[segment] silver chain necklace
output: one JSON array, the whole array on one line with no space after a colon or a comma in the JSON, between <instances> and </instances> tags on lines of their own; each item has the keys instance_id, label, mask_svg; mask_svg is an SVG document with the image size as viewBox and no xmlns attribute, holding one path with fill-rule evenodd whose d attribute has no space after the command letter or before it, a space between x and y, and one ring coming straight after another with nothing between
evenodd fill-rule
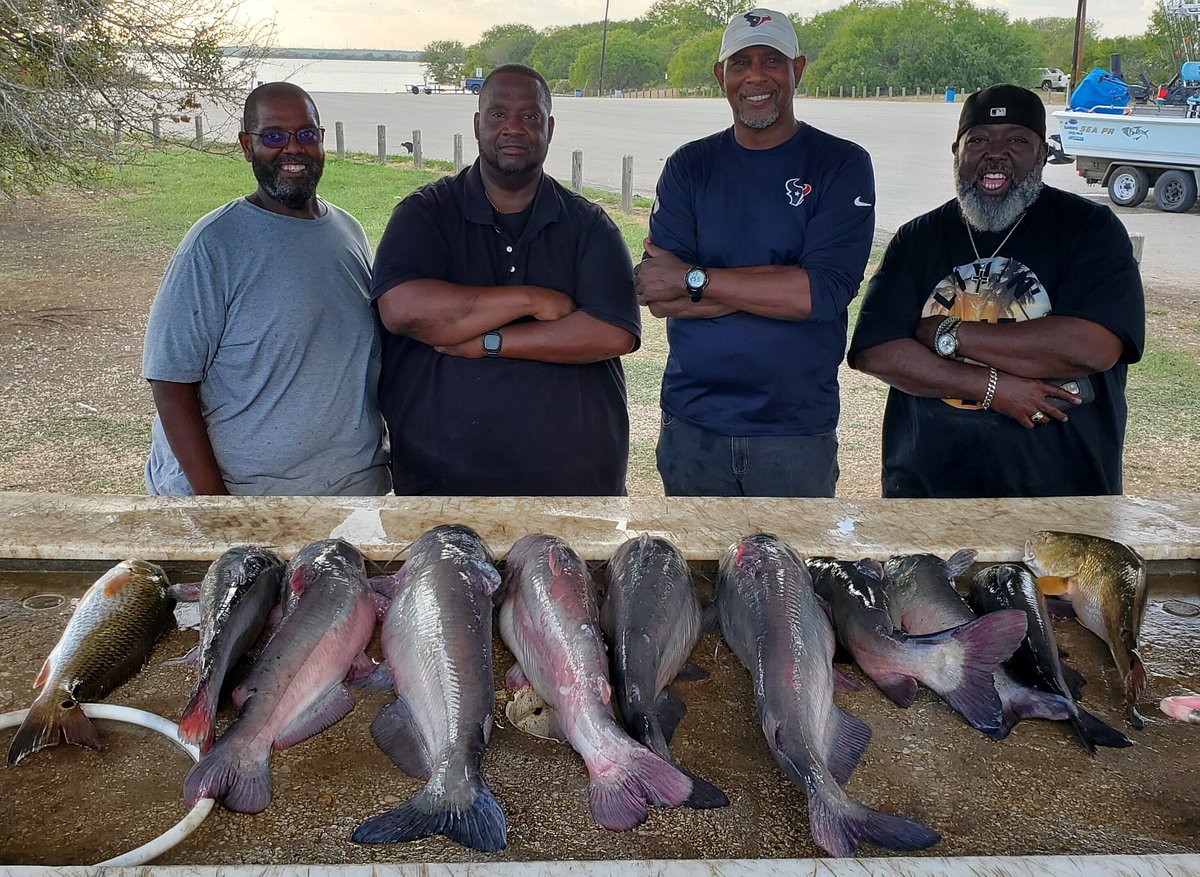
<instances>
[{"instance_id":1,"label":"silver chain necklace","mask_svg":"<svg viewBox=\"0 0 1200 877\"><path fill-rule=\"evenodd\" d=\"M1000 250L1004 246L1020 224L1026 214L1027 213L1023 213L1013 225L989 258L989 261L997 256ZM984 262L979 253L973 234L970 223L964 220L964 224L968 233L969 239L975 255L976 263L981 264Z\"/></svg>"}]
</instances>

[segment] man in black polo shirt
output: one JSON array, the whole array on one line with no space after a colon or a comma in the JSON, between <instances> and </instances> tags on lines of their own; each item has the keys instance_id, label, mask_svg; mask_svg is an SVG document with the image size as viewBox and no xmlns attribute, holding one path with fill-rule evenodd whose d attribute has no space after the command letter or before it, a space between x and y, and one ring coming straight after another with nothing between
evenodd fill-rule
<instances>
[{"instance_id":1,"label":"man in black polo shirt","mask_svg":"<svg viewBox=\"0 0 1200 877\"><path fill-rule=\"evenodd\" d=\"M396 207L377 250L371 293L386 329L379 399L391 435L393 484L397 495L622 495L625 491L629 431L623 370L618 357L638 348L640 324L630 256L617 228L599 207L568 191L541 170L554 129L549 90L543 78L527 66L506 65L493 70L484 82L474 123L480 157L469 169L418 189Z\"/></svg>"}]
</instances>

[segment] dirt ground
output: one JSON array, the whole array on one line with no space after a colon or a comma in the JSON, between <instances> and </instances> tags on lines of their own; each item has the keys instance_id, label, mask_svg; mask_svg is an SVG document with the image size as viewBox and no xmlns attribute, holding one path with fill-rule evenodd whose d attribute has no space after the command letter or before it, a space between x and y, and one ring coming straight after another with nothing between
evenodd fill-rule
<instances>
[{"instance_id":1,"label":"dirt ground","mask_svg":"<svg viewBox=\"0 0 1200 877\"><path fill-rule=\"evenodd\" d=\"M0 418L0 490L88 493L143 493L142 470L154 407L147 386L140 376L142 338L149 307L171 250L147 248L113 233L115 221L106 214L101 196L56 196L0 203L0 379L5 403ZM1200 440L1195 429L1170 421L1155 423L1132 418L1127 446L1125 492L1143 494L1200 490ZM885 392L883 384L843 367L843 412L840 427L842 476L837 493L846 498L879 496L879 436ZM1148 337L1193 354L1200 350L1200 287L1148 289ZM631 411L633 436L652 441L657 432L657 407L642 404ZM629 489L632 496L662 493L651 464L632 468Z\"/></svg>"}]
</instances>

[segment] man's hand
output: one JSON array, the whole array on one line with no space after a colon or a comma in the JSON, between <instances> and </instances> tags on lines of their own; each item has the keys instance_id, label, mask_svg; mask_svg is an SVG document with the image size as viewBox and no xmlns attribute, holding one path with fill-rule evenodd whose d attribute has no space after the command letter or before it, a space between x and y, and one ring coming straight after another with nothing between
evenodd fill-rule
<instances>
[{"instance_id":1,"label":"man's hand","mask_svg":"<svg viewBox=\"0 0 1200 877\"><path fill-rule=\"evenodd\" d=\"M483 336L480 335L454 345L438 346L433 347L437 352L448 355L472 359L485 357L483 346Z\"/></svg>"},{"instance_id":2,"label":"man's hand","mask_svg":"<svg viewBox=\"0 0 1200 877\"><path fill-rule=\"evenodd\" d=\"M573 300L567 294L543 287L529 287L532 302L529 314L539 321L551 321L561 319L574 311L576 306Z\"/></svg>"},{"instance_id":3,"label":"man's hand","mask_svg":"<svg viewBox=\"0 0 1200 877\"><path fill-rule=\"evenodd\" d=\"M1056 397L1077 404L1081 398L1068 392L1059 385L1038 380L1019 377L1005 372L998 372L998 378L991 408L1013 419L1029 430L1055 420L1066 423L1068 415L1050 403L1045 396Z\"/></svg>"},{"instance_id":4,"label":"man's hand","mask_svg":"<svg viewBox=\"0 0 1200 877\"><path fill-rule=\"evenodd\" d=\"M634 266L635 287L640 305L648 306L651 302L663 302L689 298L684 280L686 273L691 266L676 257L673 253L656 247L648 237L643 242L645 252L650 256Z\"/></svg>"}]
</instances>

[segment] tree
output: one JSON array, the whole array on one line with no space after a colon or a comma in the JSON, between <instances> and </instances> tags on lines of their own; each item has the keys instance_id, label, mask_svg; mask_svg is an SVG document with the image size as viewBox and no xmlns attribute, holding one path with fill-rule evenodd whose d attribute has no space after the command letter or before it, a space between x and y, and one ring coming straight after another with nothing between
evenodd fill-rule
<instances>
[{"instance_id":1,"label":"tree","mask_svg":"<svg viewBox=\"0 0 1200 877\"><path fill-rule=\"evenodd\" d=\"M683 27L693 32L710 29L716 27L724 28L733 15L750 10L755 4L746 0L655 0L642 18L656 26Z\"/></svg>"},{"instance_id":2,"label":"tree","mask_svg":"<svg viewBox=\"0 0 1200 877\"><path fill-rule=\"evenodd\" d=\"M456 83L462 78L467 59L467 50L460 41L450 40L436 40L427 44L421 54L420 60L425 66L427 77L436 83Z\"/></svg>"},{"instance_id":3,"label":"tree","mask_svg":"<svg viewBox=\"0 0 1200 877\"><path fill-rule=\"evenodd\" d=\"M877 4L871 0L852 0L841 7L815 15L809 20L799 23L796 27L800 52L805 55L809 65L813 64L842 24L862 14L864 10L874 8Z\"/></svg>"},{"instance_id":4,"label":"tree","mask_svg":"<svg viewBox=\"0 0 1200 877\"><path fill-rule=\"evenodd\" d=\"M605 58L604 86L606 92L612 89L626 89L658 85L663 82L663 68L654 54L637 35L628 30L609 30ZM601 41L597 39L583 46L569 70L570 86L577 89L594 89L598 87L601 52Z\"/></svg>"},{"instance_id":5,"label":"tree","mask_svg":"<svg viewBox=\"0 0 1200 877\"><path fill-rule=\"evenodd\" d=\"M712 29L696 35L681 45L671 58L667 70L668 81L674 88L691 88L716 85L713 69L719 50L723 29Z\"/></svg>"},{"instance_id":6,"label":"tree","mask_svg":"<svg viewBox=\"0 0 1200 877\"><path fill-rule=\"evenodd\" d=\"M243 99L254 65L270 38L269 28L238 23L237 7L220 0L0 0L0 195L8 197L39 191L54 183L86 187L103 165L136 155L136 150L115 148L114 124L124 131L151 132L156 118L186 110L232 104ZM220 46L244 46L240 59L226 59Z\"/></svg>"},{"instance_id":7,"label":"tree","mask_svg":"<svg viewBox=\"0 0 1200 877\"><path fill-rule=\"evenodd\" d=\"M531 51L540 39L536 30L526 24L504 24L492 27L485 31L478 42L469 47L467 57L467 66L472 74L476 67L482 68L486 71L502 65L512 63L527 64Z\"/></svg>"},{"instance_id":8,"label":"tree","mask_svg":"<svg viewBox=\"0 0 1200 877\"><path fill-rule=\"evenodd\" d=\"M590 42L601 38L602 22L593 22L588 24L546 29L529 54L528 64L540 73L548 82L561 81L565 82L569 77L570 66L583 46Z\"/></svg>"}]
</instances>

